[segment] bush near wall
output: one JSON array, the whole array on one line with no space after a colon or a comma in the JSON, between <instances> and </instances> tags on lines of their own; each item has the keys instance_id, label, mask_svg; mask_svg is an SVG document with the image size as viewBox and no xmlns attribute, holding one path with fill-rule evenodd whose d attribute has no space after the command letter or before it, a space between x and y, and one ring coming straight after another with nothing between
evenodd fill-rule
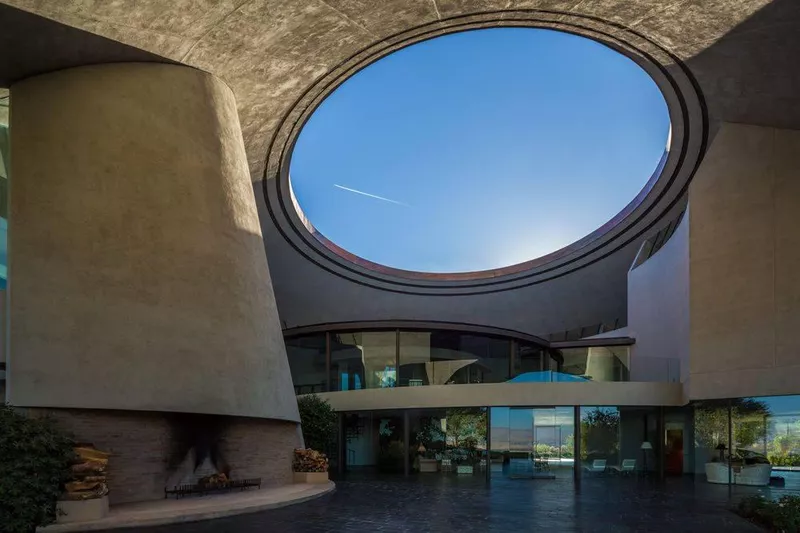
<instances>
[{"instance_id":1,"label":"bush near wall","mask_svg":"<svg viewBox=\"0 0 800 533\"><path fill-rule=\"evenodd\" d=\"M741 500L737 510L740 515L770 529L772 531L784 533L800 533L800 496L786 495L777 500L771 500L759 495L747 497Z\"/></svg>"},{"instance_id":2,"label":"bush near wall","mask_svg":"<svg viewBox=\"0 0 800 533\"><path fill-rule=\"evenodd\" d=\"M336 443L338 417L335 411L328 402L312 394L298 397L298 405L301 422L301 428L306 448L310 448L325 453L330 453Z\"/></svg>"},{"instance_id":3,"label":"bush near wall","mask_svg":"<svg viewBox=\"0 0 800 533\"><path fill-rule=\"evenodd\" d=\"M768 458L769 462L774 466L800 466L800 454L794 453L788 453L784 454L780 453L769 453Z\"/></svg>"},{"instance_id":4,"label":"bush near wall","mask_svg":"<svg viewBox=\"0 0 800 533\"><path fill-rule=\"evenodd\" d=\"M1 405L0 410L0 529L4 533L32 533L38 527L47 525L55 521L57 500L65 483L71 479L70 463L74 456L72 440L58 429L52 420L45 418L30 418L7 405Z\"/></svg>"}]
</instances>

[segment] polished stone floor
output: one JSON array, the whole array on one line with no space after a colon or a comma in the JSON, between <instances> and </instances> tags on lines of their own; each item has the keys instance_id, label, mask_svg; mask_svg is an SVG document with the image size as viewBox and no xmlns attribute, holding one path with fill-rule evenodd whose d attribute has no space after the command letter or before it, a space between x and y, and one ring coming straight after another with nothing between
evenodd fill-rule
<instances>
[{"instance_id":1,"label":"polished stone floor","mask_svg":"<svg viewBox=\"0 0 800 533\"><path fill-rule=\"evenodd\" d=\"M290 507L210 521L139 529L125 529L131 533L232 533L415 532L456 532L460 533L557 531L562 532L652 532L685 533L717 531L732 533L762 531L729 511L727 487L674 479L661 483L652 480L614 477L585 479L578 485L568 479L510 479L496 474L489 483L479 476L466 476L429 474L409 478L366 475L353 475L337 481L337 491L309 502Z\"/></svg>"}]
</instances>

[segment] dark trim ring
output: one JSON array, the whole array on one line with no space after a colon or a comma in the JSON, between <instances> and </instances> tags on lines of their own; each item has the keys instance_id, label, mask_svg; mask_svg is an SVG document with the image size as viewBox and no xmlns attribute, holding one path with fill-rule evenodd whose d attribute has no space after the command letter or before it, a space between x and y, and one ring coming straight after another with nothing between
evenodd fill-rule
<instances>
[{"instance_id":1,"label":"dark trim ring","mask_svg":"<svg viewBox=\"0 0 800 533\"><path fill-rule=\"evenodd\" d=\"M640 238L660 222L661 217L681 201L706 149L708 136L708 113L699 85L687 67L674 54L641 34L622 25L595 17L543 10L516 10L469 14L433 22L393 35L354 54L332 69L304 92L284 115L270 141L265 166L263 185L267 209L278 232L301 255L326 271L360 284L392 292L426 295L464 295L503 291L544 282L597 262ZM302 126L316 107L345 80L363 68L394 51L418 42L451 33L491 27L536 27L569 32L593 39L631 58L652 76L661 89L669 106L673 130L672 150L659 166L664 172L653 176L641 193L617 217L589 236L549 256L499 271L440 276L398 271L363 261L356 262L314 236L309 230L309 225L295 207L289 186L288 169L294 143Z\"/></svg>"}]
</instances>

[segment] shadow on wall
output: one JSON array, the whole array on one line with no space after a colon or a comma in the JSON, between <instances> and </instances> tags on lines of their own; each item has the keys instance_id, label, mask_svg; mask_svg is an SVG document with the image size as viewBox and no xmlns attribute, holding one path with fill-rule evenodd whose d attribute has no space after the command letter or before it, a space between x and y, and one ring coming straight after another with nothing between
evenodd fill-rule
<instances>
[{"instance_id":1,"label":"shadow on wall","mask_svg":"<svg viewBox=\"0 0 800 533\"><path fill-rule=\"evenodd\" d=\"M679 45L675 49L679 56L690 58L683 61L695 75L709 104L712 137L721 121L743 123L793 129L800 129L800 71L797 67L797 57L800 52L800 3L795 0L774 0L709 46L707 41ZM724 73L724 77L712 78L707 73ZM697 32L708 39L708 32Z\"/></svg>"}]
</instances>

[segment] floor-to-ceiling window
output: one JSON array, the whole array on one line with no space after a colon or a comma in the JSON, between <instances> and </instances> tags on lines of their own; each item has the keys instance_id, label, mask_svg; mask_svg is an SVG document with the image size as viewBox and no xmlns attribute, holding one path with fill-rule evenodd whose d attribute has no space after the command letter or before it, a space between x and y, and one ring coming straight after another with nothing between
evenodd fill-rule
<instances>
[{"instance_id":1,"label":"floor-to-ceiling window","mask_svg":"<svg viewBox=\"0 0 800 533\"><path fill-rule=\"evenodd\" d=\"M698 402L693 403L694 418L695 468L699 482L731 485L738 492L745 494L758 490L780 493L784 491L800 492L800 396L772 396L768 397L750 397Z\"/></svg>"},{"instance_id":2,"label":"floor-to-ceiling window","mask_svg":"<svg viewBox=\"0 0 800 533\"><path fill-rule=\"evenodd\" d=\"M327 391L326 333L321 333L301 336L286 339L286 345L287 355L296 394L303 394L323 392Z\"/></svg>"},{"instance_id":3,"label":"floor-to-ceiling window","mask_svg":"<svg viewBox=\"0 0 800 533\"><path fill-rule=\"evenodd\" d=\"M409 386L504 382L509 380L511 340L448 330L431 330L429 331L400 331L399 338L400 386Z\"/></svg>"},{"instance_id":4,"label":"floor-to-ceiling window","mask_svg":"<svg viewBox=\"0 0 800 533\"><path fill-rule=\"evenodd\" d=\"M0 365L0 402L5 399L5 353L6 303L8 253L7 240L8 216L9 149L9 111L10 97L8 89L0 89Z\"/></svg>"},{"instance_id":5,"label":"floor-to-ceiling window","mask_svg":"<svg viewBox=\"0 0 800 533\"><path fill-rule=\"evenodd\" d=\"M492 407L490 417L491 422L489 447L492 473L513 478L544 478L571 477L574 463L575 434L574 419L574 409L570 407L547 407L539 408L517 407Z\"/></svg>"},{"instance_id":6,"label":"floor-to-ceiling window","mask_svg":"<svg viewBox=\"0 0 800 533\"><path fill-rule=\"evenodd\" d=\"M331 363L331 391L341 391L395 387L397 382L396 353L397 331L363 331L331 333L330 345Z\"/></svg>"}]
</instances>

